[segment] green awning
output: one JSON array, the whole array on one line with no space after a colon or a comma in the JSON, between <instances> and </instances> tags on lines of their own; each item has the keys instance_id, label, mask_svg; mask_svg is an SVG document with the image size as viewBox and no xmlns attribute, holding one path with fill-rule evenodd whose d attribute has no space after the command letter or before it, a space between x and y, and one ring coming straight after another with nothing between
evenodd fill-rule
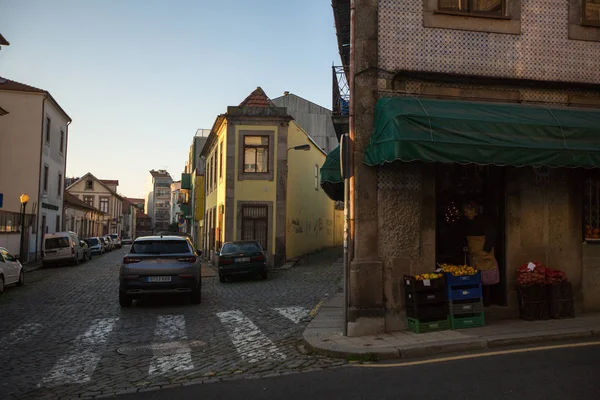
<instances>
[{"instance_id":1,"label":"green awning","mask_svg":"<svg viewBox=\"0 0 600 400\"><path fill-rule=\"evenodd\" d=\"M320 185L327 195L334 201L344 201L344 196L343 188L344 186L344 181L341 175L340 162L340 147L339 145L327 155L325 161L320 170Z\"/></svg>"},{"instance_id":2,"label":"green awning","mask_svg":"<svg viewBox=\"0 0 600 400\"><path fill-rule=\"evenodd\" d=\"M374 128L365 156L365 164L373 166L397 160L408 162L415 161L450 163L467 163L521 166L578 167L600 167L600 111L568 108L551 108L533 105L509 104L406 98L382 98L376 103Z\"/></svg>"}]
</instances>

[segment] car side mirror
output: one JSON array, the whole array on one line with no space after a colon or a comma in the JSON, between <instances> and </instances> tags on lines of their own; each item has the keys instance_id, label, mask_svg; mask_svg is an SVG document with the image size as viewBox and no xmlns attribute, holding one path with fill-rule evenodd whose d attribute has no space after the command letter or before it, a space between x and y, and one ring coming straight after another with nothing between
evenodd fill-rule
<instances>
[{"instance_id":1,"label":"car side mirror","mask_svg":"<svg viewBox=\"0 0 600 400\"><path fill-rule=\"evenodd\" d=\"M202 256L202 251L200 250L196 250L196 254L199 256Z\"/></svg>"},{"instance_id":2,"label":"car side mirror","mask_svg":"<svg viewBox=\"0 0 600 400\"><path fill-rule=\"evenodd\" d=\"M218 251L216 251L215 254L215 256L220 256L220 252Z\"/></svg>"}]
</instances>

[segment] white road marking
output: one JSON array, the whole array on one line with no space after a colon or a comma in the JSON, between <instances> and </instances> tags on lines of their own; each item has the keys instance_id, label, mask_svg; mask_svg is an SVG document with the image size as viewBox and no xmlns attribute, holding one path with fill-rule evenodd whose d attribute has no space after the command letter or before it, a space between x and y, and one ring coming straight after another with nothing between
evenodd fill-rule
<instances>
[{"instance_id":1,"label":"white road marking","mask_svg":"<svg viewBox=\"0 0 600 400\"><path fill-rule=\"evenodd\" d=\"M180 342L179 347L176 354L165 354L158 349L154 351L154 355L150 363L149 372L150 375L158 375L170 372L179 372L193 369L193 365L190 346L184 342ZM162 341L173 341L178 340L185 341L187 338L185 326L185 319L183 315L165 315L158 317L155 333L155 340Z\"/></svg>"},{"instance_id":2,"label":"white road marking","mask_svg":"<svg viewBox=\"0 0 600 400\"><path fill-rule=\"evenodd\" d=\"M274 308L274 310L292 321L297 324L305 317L306 317L310 311L302 307L292 306L294 307L278 308Z\"/></svg>"},{"instance_id":3,"label":"white road marking","mask_svg":"<svg viewBox=\"0 0 600 400\"><path fill-rule=\"evenodd\" d=\"M0 347L8 346L13 345L24 342L34 337L41 331L42 325L35 323L22 325L6 336L0 340Z\"/></svg>"},{"instance_id":4,"label":"white road marking","mask_svg":"<svg viewBox=\"0 0 600 400\"><path fill-rule=\"evenodd\" d=\"M217 313L217 315L226 329L230 337L238 352L244 360L253 363L268 359L276 359L281 360L286 359L285 354L281 353L268 337L264 335L256 325L239 310L234 310L230 311Z\"/></svg>"},{"instance_id":5,"label":"white road marking","mask_svg":"<svg viewBox=\"0 0 600 400\"><path fill-rule=\"evenodd\" d=\"M38 385L49 387L65 384L82 383L89 382L94 371L101 357L102 346L107 342L109 336L113 329L118 318L106 318L104 319L96 319L85 333L75 338L69 350L68 355L58 360L54 367L50 370Z\"/></svg>"}]
</instances>

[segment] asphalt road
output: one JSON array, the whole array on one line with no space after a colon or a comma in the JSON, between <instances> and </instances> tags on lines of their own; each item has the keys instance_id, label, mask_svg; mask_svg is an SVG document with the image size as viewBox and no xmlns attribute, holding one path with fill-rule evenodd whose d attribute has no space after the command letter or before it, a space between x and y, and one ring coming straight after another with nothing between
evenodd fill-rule
<instances>
[{"instance_id":1,"label":"asphalt road","mask_svg":"<svg viewBox=\"0 0 600 400\"><path fill-rule=\"evenodd\" d=\"M319 253L310 257L308 262L285 271L270 273L268 280L248 279L220 284L218 277L204 278L202 286L202 304L194 305L187 299L163 298L137 303L131 308L121 309L118 303L118 269L126 248L96 257L82 265L40 269L26 274L26 284L22 287L9 287L0 298L0 398L20 399L93 398L214 381L235 377L262 377L280 373L338 367L346 361L304 354L298 347L311 310L326 294L338 290L342 274L341 265L334 263L342 254L338 250Z\"/></svg>"},{"instance_id":2,"label":"asphalt road","mask_svg":"<svg viewBox=\"0 0 600 400\"><path fill-rule=\"evenodd\" d=\"M569 348L485 357L400 367L378 368L358 366L350 366L316 372L300 373L271 378L229 381L191 386L175 389L118 397L121 400L143 399L148 400L173 399L243 399L248 400L271 399L396 399L408 400L413 399L509 400L600 399L600 344L589 347Z\"/></svg>"}]
</instances>

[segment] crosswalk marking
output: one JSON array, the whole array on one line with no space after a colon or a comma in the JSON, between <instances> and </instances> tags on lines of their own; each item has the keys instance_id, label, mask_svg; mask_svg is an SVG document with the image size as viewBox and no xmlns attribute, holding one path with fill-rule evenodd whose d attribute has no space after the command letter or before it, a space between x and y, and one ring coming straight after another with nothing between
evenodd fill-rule
<instances>
[{"instance_id":1,"label":"crosswalk marking","mask_svg":"<svg viewBox=\"0 0 600 400\"><path fill-rule=\"evenodd\" d=\"M95 319L85 333L75 338L69 350L68 355L58 360L54 366L42 380L38 386L44 386L48 387L72 383L82 383L90 381L93 373L101 357L102 346L107 342L109 336L119 318L105 318L103 319Z\"/></svg>"},{"instance_id":2,"label":"crosswalk marking","mask_svg":"<svg viewBox=\"0 0 600 400\"><path fill-rule=\"evenodd\" d=\"M277 348L268 337L264 335L256 325L239 310L230 311L217 313L217 315L226 329L232 341L241 357L248 362L255 363L267 359L277 359L282 360L287 357L282 353Z\"/></svg>"},{"instance_id":3,"label":"crosswalk marking","mask_svg":"<svg viewBox=\"0 0 600 400\"><path fill-rule=\"evenodd\" d=\"M23 324L8 335L0 340L0 347L13 345L24 342L34 337L41 331L42 325L37 323L31 323L29 324Z\"/></svg>"},{"instance_id":4,"label":"crosswalk marking","mask_svg":"<svg viewBox=\"0 0 600 400\"><path fill-rule=\"evenodd\" d=\"M275 308L273 309L283 316L289 319L295 323L298 324L303 318L307 316L309 312L306 308L294 306L290 307L280 308Z\"/></svg>"},{"instance_id":5,"label":"crosswalk marking","mask_svg":"<svg viewBox=\"0 0 600 400\"><path fill-rule=\"evenodd\" d=\"M178 347L176 354L161 355L159 351L155 351L150 364L149 371L149 375L158 375L170 372L179 372L193 369L193 364L191 354L191 349L186 342L182 342ZM187 339L185 324L185 317L182 315L163 315L158 317L157 324L155 330L155 341L170 341L179 340L183 341Z\"/></svg>"}]
</instances>

